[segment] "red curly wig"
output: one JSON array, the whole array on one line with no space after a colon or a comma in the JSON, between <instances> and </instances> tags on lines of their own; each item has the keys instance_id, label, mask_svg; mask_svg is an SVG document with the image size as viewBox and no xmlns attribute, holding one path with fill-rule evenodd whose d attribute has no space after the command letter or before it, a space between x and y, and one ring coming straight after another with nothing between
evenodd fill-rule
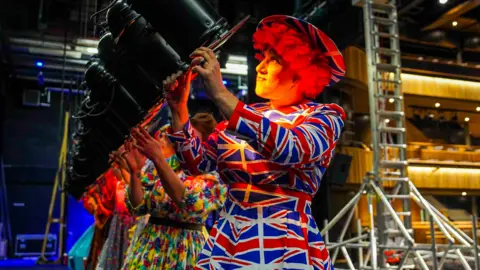
<instances>
[{"instance_id":1,"label":"red curly wig","mask_svg":"<svg viewBox=\"0 0 480 270\"><path fill-rule=\"evenodd\" d=\"M320 50L312 47L307 36L297 31L291 27L285 24L277 22L272 23L264 26L256 31L253 36L254 49L258 51L256 58L261 61L264 57L264 52L268 50L273 50L298 77L299 88L308 99L313 99L320 94L331 79L331 70L328 64L328 60Z\"/></svg>"}]
</instances>

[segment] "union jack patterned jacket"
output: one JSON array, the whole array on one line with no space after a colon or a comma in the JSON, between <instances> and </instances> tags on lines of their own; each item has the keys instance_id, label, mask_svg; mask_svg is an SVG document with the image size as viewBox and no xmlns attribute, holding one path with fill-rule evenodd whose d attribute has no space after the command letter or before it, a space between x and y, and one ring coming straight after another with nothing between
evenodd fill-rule
<instances>
[{"instance_id":1,"label":"union jack patterned jacket","mask_svg":"<svg viewBox=\"0 0 480 270\"><path fill-rule=\"evenodd\" d=\"M333 269L328 253L311 213L311 197L317 192L323 175L329 163L342 129L345 114L342 108L334 104L307 103L289 107L281 111L272 109L268 103L260 103L249 105L239 102L231 118L219 124L216 130L206 141L202 143L188 121L183 130L169 135L170 140L174 144L182 166L187 174L195 175L217 170L223 181L229 185L229 194L219 219L214 227L198 261L197 269Z\"/></svg>"}]
</instances>

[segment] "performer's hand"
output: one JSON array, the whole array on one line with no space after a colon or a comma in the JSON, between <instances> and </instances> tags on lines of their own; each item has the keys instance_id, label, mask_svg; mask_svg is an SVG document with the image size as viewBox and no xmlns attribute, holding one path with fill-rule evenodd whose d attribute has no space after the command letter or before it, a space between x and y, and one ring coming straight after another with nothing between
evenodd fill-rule
<instances>
[{"instance_id":1,"label":"performer's hand","mask_svg":"<svg viewBox=\"0 0 480 270\"><path fill-rule=\"evenodd\" d=\"M137 143L131 140L127 140L125 144L125 149L126 151L124 155L126 161L130 169L131 174L139 173L145 163L146 159L139 151L134 145Z\"/></svg>"},{"instance_id":2,"label":"performer's hand","mask_svg":"<svg viewBox=\"0 0 480 270\"><path fill-rule=\"evenodd\" d=\"M121 173L120 169L116 167L112 167L114 168L111 168L113 175L120 181L124 180L123 179L123 175Z\"/></svg>"},{"instance_id":3,"label":"performer's hand","mask_svg":"<svg viewBox=\"0 0 480 270\"><path fill-rule=\"evenodd\" d=\"M132 130L132 135L136 142L135 147L145 156L152 161L156 162L161 159L165 159L162 147L163 146L163 142L152 137L145 129L141 128L136 128Z\"/></svg>"},{"instance_id":4,"label":"performer's hand","mask_svg":"<svg viewBox=\"0 0 480 270\"><path fill-rule=\"evenodd\" d=\"M200 47L192 53L193 61L192 59L191 65L193 66L192 71L196 72L203 78L205 85L205 89L207 94L210 98L214 98L219 91L226 91L226 88L224 86L222 76L220 70L220 64L217 59L215 54L210 48Z\"/></svg>"},{"instance_id":5,"label":"performer's hand","mask_svg":"<svg viewBox=\"0 0 480 270\"><path fill-rule=\"evenodd\" d=\"M118 169L122 170L126 170L128 173L130 169L125 158L124 158L120 152L120 151L117 150L109 154L109 157L111 161L113 161L116 166L118 166Z\"/></svg>"},{"instance_id":6,"label":"performer's hand","mask_svg":"<svg viewBox=\"0 0 480 270\"><path fill-rule=\"evenodd\" d=\"M192 72L190 71L185 74L180 71L168 77L163 81L163 88L165 95L167 101L169 106L173 110L178 110L183 108L181 107L186 107L189 98L192 76Z\"/></svg>"}]
</instances>

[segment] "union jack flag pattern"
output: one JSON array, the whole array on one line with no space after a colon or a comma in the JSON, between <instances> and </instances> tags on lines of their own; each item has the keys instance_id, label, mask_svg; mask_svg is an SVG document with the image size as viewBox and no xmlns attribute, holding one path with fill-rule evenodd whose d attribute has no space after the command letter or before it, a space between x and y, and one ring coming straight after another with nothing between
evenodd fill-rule
<instances>
[{"instance_id":1,"label":"union jack flag pattern","mask_svg":"<svg viewBox=\"0 0 480 270\"><path fill-rule=\"evenodd\" d=\"M310 103L293 106L281 111L271 109L268 103L260 103L248 106L240 101L229 121L220 123L207 141L201 142L188 122L183 130L169 135L170 140L174 143L181 163L186 173L195 175L217 170L225 183L229 184L229 194L221 213L199 258L196 269L333 269L329 255L319 231L311 214L311 197L317 192L323 175L329 163L343 126L344 112L338 105Z\"/></svg>"}]
</instances>

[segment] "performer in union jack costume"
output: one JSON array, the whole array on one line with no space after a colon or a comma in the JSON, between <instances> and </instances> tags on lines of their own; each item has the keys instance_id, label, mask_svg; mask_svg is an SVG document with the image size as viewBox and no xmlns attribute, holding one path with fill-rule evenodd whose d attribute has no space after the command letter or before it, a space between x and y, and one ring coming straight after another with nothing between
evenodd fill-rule
<instances>
[{"instance_id":1,"label":"performer in union jack costume","mask_svg":"<svg viewBox=\"0 0 480 270\"><path fill-rule=\"evenodd\" d=\"M341 107L334 104L319 104L311 101L326 86L338 82L345 73L343 58L336 46L325 34L312 25L289 16L275 15L261 20L254 36L254 46L259 52L258 57L256 93L270 102L248 105L241 102L224 87L220 71L220 66L213 52L206 48L199 48L192 55L193 72L198 73L204 80L207 93L228 120L219 124L207 141L202 142L189 123L186 103L188 99L191 74L174 74L164 82L166 89L174 90L167 93L167 99L172 110L172 130L169 138L174 143L182 165L187 173L195 175L217 170L229 187L229 194L219 218L199 258L196 269L333 269L327 249L311 214L311 198L318 190L323 174L328 166L342 129L345 115Z\"/></svg>"}]
</instances>

